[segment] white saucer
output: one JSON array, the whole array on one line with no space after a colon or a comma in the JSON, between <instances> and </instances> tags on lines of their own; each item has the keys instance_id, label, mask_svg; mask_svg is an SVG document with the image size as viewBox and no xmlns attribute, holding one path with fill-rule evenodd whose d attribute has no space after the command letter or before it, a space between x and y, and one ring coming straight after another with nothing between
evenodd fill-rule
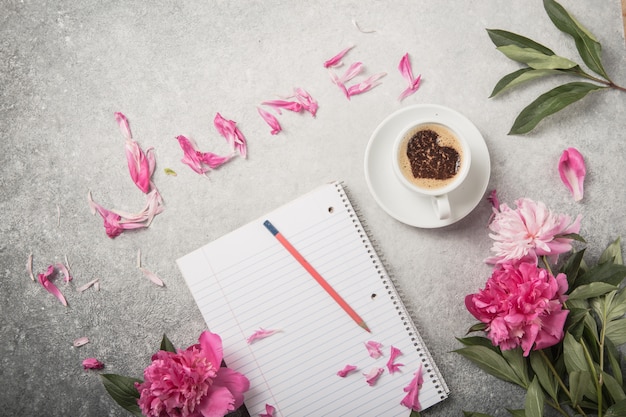
<instances>
[{"instance_id":1,"label":"white saucer","mask_svg":"<svg viewBox=\"0 0 626 417\"><path fill-rule=\"evenodd\" d=\"M365 177L371 193L379 205L393 218L408 225L423 228L434 228L449 225L460 220L471 212L483 198L487 187L490 175L490 158L487 146L479 130L466 118L458 112L440 105L426 104L405 107L389 115L374 131L367 146L365 154ZM465 137L470 147L472 157L471 168L463 184L449 194L451 209L451 217L444 220L439 219L433 208L431 198L421 196L411 191L400 183L392 168L392 149L395 138L410 126L424 122L437 122L448 125Z\"/></svg>"}]
</instances>

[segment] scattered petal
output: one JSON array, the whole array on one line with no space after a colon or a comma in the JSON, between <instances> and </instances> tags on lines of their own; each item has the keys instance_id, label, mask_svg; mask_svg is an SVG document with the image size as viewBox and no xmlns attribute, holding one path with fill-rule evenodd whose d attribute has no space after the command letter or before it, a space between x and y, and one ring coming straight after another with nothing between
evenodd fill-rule
<instances>
[{"instance_id":1,"label":"scattered petal","mask_svg":"<svg viewBox=\"0 0 626 417\"><path fill-rule=\"evenodd\" d=\"M343 378L344 377L346 377L349 373L354 371L357 370L357 366L347 364L343 369L342 369L337 372L337 375Z\"/></svg>"},{"instance_id":2,"label":"scattered petal","mask_svg":"<svg viewBox=\"0 0 626 417\"><path fill-rule=\"evenodd\" d=\"M26 267L28 273L32 281L35 281L35 277L34 276L32 267L33 259L33 255L34 254L30 253L27 260Z\"/></svg>"},{"instance_id":3,"label":"scattered petal","mask_svg":"<svg viewBox=\"0 0 626 417\"><path fill-rule=\"evenodd\" d=\"M337 54L323 63L325 68L335 67L339 66L343 64L341 60L354 46L349 46L341 51Z\"/></svg>"},{"instance_id":4,"label":"scattered petal","mask_svg":"<svg viewBox=\"0 0 626 417\"><path fill-rule=\"evenodd\" d=\"M349 68L347 69L339 80L344 84L352 79L361 73L363 66L362 62L356 62L352 64L351 64Z\"/></svg>"},{"instance_id":5,"label":"scattered petal","mask_svg":"<svg viewBox=\"0 0 626 417\"><path fill-rule=\"evenodd\" d=\"M68 269L64 264L59 262L60 263L56 263L55 266L57 269L63 273L65 282L67 283L71 281L73 279Z\"/></svg>"},{"instance_id":6,"label":"scattered petal","mask_svg":"<svg viewBox=\"0 0 626 417\"><path fill-rule=\"evenodd\" d=\"M354 19L352 19L352 22L353 24L357 29L358 30L363 33L374 33L377 31L373 30L364 30L359 26L358 22Z\"/></svg>"},{"instance_id":7,"label":"scattered petal","mask_svg":"<svg viewBox=\"0 0 626 417\"><path fill-rule=\"evenodd\" d=\"M265 413L261 413L260 412L259 417L273 417L274 415L275 409L276 408L269 404L267 404L265 405L266 411Z\"/></svg>"},{"instance_id":8,"label":"scattered petal","mask_svg":"<svg viewBox=\"0 0 626 417\"><path fill-rule=\"evenodd\" d=\"M163 281L154 273L142 267L138 268L144 273L146 277L156 285L163 287L165 285Z\"/></svg>"},{"instance_id":9,"label":"scattered petal","mask_svg":"<svg viewBox=\"0 0 626 417\"><path fill-rule=\"evenodd\" d=\"M296 113L302 111L303 107L301 103L295 101L279 100L268 100L270 101L265 101L261 103L261 104L273 107L281 115L281 109L289 110Z\"/></svg>"},{"instance_id":10,"label":"scattered petal","mask_svg":"<svg viewBox=\"0 0 626 417\"><path fill-rule=\"evenodd\" d=\"M359 83L349 87L348 90L348 96L351 97L351 96L361 94L370 90L380 84L378 80L387 74L383 72L381 73L375 74L362 81Z\"/></svg>"},{"instance_id":11,"label":"scattered petal","mask_svg":"<svg viewBox=\"0 0 626 417\"><path fill-rule=\"evenodd\" d=\"M204 174L210 170L217 168L231 159L231 156L219 156L210 152L202 152L196 149L198 148L193 141L182 135L181 135L176 138L184 154L183 159L180 161L188 165L193 170L199 174Z\"/></svg>"},{"instance_id":12,"label":"scattered petal","mask_svg":"<svg viewBox=\"0 0 626 417\"><path fill-rule=\"evenodd\" d=\"M382 356L382 352L381 350L382 344L378 342L374 341L373 341L364 342L369 355L373 358L376 359Z\"/></svg>"},{"instance_id":13,"label":"scattered petal","mask_svg":"<svg viewBox=\"0 0 626 417\"><path fill-rule=\"evenodd\" d=\"M258 112L260 115L264 120L272 129L270 133L274 135L278 134L282 129L282 128L275 116L270 113L259 107L257 107Z\"/></svg>"},{"instance_id":14,"label":"scattered petal","mask_svg":"<svg viewBox=\"0 0 626 417\"><path fill-rule=\"evenodd\" d=\"M117 111L114 115L122 133L126 139L125 149L129 171L132 179L139 189L144 193L148 193L150 189L150 180L154 170L155 164L153 150L151 147L144 153L137 142L133 140L128 121L125 115Z\"/></svg>"},{"instance_id":15,"label":"scattered petal","mask_svg":"<svg viewBox=\"0 0 626 417\"><path fill-rule=\"evenodd\" d=\"M251 335L246 339L247 343L250 344L255 341L258 340L268 337L280 331L281 330L268 330L261 328L257 330Z\"/></svg>"},{"instance_id":16,"label":"scattered petal","mask_svg":"<svg viewBox=\"0 0 626 417\"><path fill-rule=\"evenodd\" d=\"M115 112L114 115L115 119L119 126L120 130L125 138L128 140L132 139L132 136L128 121L125 115L120 112Z\"/></svg>"},{"instance_id":17,"label":"scattered petal","mask_svg":"<svg viewBox=\"0 0 626 417\"><path fill-rule=\"evenodd\" d=\"M232 120L228 120L224 118L218 112L214 119L214 125L218 131L227 141L233 150L237 151L244 160L247 156L247 142L242 132L237 128L236 123Z\"/></svg>"},{"instance_id":18,"label":"scattered petal","mask_svg":"<svg viewBox=\"0 0 626 417\"><path fill-rule=\"evenodd\" d=\"M89 339L86 337L82 337L75 339L73 342L73 346L76 347L80 347L88 343L89 343Z\"/></svg>"},{"instance_id":19,"label":"scattered petal","mask_svg":"<svg viewBox=\"0 0 626 417\"><path fill-rule=\"evenodd\" d=\"M173 176L177 176L177 173L173 170L170 168L164 168L164 171L166 175Z\"/></svg>"},{"instance_id":20,"label":"scattered petal","mask_svg":"<svg viewBox=\"0 0 626 417\"><path fill-rule=\"evenodd\" d=\"M53 276L55 272L54 266L50 265L46 271L46 272L38 274L38 279L40 283L46 290L57 298L63 305L67 307L67 302L65 298L61 292L50 280Z\"/></svg>"},{"instance_id":21,"label":"scattered petal","mask_svg":"<svg viewBox=\"0 0 626 417\"><path fill-rule=\"evenodd\" d=\"M416 92L419 88L421 80L421 74L416 78L414 78L412 70L408 53L406 53L401 59L398 68L402 76L406 80L408 84L407 88L403 91L399 97L400 102L401 101L408 96Z\"/></svg>"},{"instance_id":22,"label":"scattered petal","mask_svg":"<svg viewBox=\"0 0 626 417\"><path fill-rule=\"evenodd\" d=\"M96 279L92 280L85 284L77 288L78 293L79 292L83 292L93 286L95 287L99 280L97 277ZM96 290L99 290L99 288L96 288Z\"/></svg>"},{"instance_id":23,"label":"scattered petal","mask_svg":"<svg viewBox=\"0 0 626 417\"><path fill-rule=\"evenodd\" d=\"M404 388L404 392L407 392L406 396L402 399L401 404L407 407L412 410L416 411L420 411L421 407L419 400L419 392L421 388L423 383L422 368L421 363L420 366L414 377L408 385Z\"/></svg>"},{"instance_id":24,"label":"scattered petal","mask_svg":"<svg viewBox=\"0 0 626 417\"><path fill-rule=\"evenodd\" d=\"M558 168L561 179L563 182L573 195L575 201L580 201L583 197L584 181L586 173L586 168L583 156L576 148L569 148L564 150L559 161Z\"/></svg>"},{"instance_id":25,"label":"scattered petal","mask_svg":"<svg viewBox=\"0 0 626 417\"><path fill-rule=\"evenodd\" d=\"M386 364L388 371L392 374L399 370L400 367L405 365L400 363L395 363L395 359L400 355L403 353L397 348L393 346L391 346L390 351L390 357Z\"/></svg>"},{"instance_id":26,"label":"scattered petal","mask_svg":"<svg viewBox=\"0 0 626 417\"><path fill-rule=\"evenodd\" d=\"M82 366L83 364L83 369L88 369L99 370L104 368L104 364L97 359L95 358L88 358L84 360L83 359Z\"/></svg>"},{"instance_id":27,"label":"scattered petal","mask_svg":"<svg viewBox=\"0 0 626 417\"><path fill-rule=\"evenodd\" d=\"M365 376L367 384L371 386L373 386L377 381L384 371L384 368L374 367L366 374L362 374Z\"/></svg>"},{"instance_id":28,"label":"scattered petal","mask_svg":"<svg viewBox=\"0 0 626 417\"><path fill-rule=\"evenodd\" d=\"M319 107L318 102L305 90L301 88L297 88L293 91L295 91L295 97L302 106L302 108L310 113L314 118L316 115L316 113Z\"/></svg>"}]
</instances>

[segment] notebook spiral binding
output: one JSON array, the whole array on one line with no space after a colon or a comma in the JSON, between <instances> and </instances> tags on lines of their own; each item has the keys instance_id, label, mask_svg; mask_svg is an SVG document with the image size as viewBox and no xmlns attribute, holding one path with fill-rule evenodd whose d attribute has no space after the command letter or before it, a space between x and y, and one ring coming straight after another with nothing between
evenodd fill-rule
<instances>
[{"instance_id":1,"label":"notebook spiral binding","mask_svg":"<svg viewBox=\"0 0 626 417\"><path fill-rule=\"evenodd\" d=\"M371 259L400 317L411 340L423 363L423 371L427 373L429 379L433 380L437 389L441 399L446 399L449 393L449 389L418 331L412 318L415 314L401 301L405 298L405 294L399 289L397 284L393 278L387 273L388 269L385 265L385 260L375 240L370 239L370 234L365 222L361 220L360 212L350 195L349 191L343 182L335 182L335 185L342 198L342 201L364 245L368 250Z\"/></svg>"}]
</instances>

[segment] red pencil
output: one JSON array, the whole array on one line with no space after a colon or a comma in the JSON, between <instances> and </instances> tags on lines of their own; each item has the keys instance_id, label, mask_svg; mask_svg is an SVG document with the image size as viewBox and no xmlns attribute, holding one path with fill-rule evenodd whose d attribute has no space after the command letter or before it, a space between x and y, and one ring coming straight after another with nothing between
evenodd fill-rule
<instances>
[{"instance_id":1,"label":"red pencil","mask_svg":"<svg viewBox=\"0 0 626 417\"><path fill-rule=\"evenodd\" d=\"M329 284L308 262L273 225L269 220L265 220L264 225L288 251L309 273L323 288L349 315L356 323L367 331L371 332L365 322Z\"/></svg>"}]
</instances>

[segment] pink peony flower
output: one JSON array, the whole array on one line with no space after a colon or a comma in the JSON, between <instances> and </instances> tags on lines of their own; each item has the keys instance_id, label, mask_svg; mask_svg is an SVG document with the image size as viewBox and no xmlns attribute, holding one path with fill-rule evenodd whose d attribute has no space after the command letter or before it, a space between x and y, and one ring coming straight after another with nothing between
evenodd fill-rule
<instances>
[{"instance_id":1,"label":"pink peony flower","mask_svg":"<svg viewBox=\"0 0 626 417\"><path fill-rule=\"evenodd\" d=\"M518 260L531 261L536 261L538 256L548 256L555 261L559 254L571 251L571 238L564 237L568 234L579 233L581 218L580 214L573 223L569 216L561 214L553 214L543 203L524 198L516 201L517 209L511 209L505 204L494 207L495 215L489 226L492 232L489 236L495 241L491 250L496 254L484 261L490 264L500 264Z\"/></svg>"},{"instance_id":2,"label":"pink peony flower","mask_svg":"<svg viewBox=\"0 0 626 417\"><path fill-rule=\"evenodd\" d=\"M465 303L469 312L480 321L488 325L486 329L489 338L495 346L499 346L503 350L509 350L520 346L527 357L531 349L539 350L556 344L564 337L563 328L568 312L562 308L568 286L566 276L561 273L555 277L546 270L538 267L535 263L524 262L516 264L509 263L498 265L482 290L477 293L466 296Z\"/></svg>"},{"instance_id":3,"label":"pink peony flower","mask_svg":"<svg viewBox=\"0 0 626 417\"><path fill-rule=\"evenodd\" d=\"M191 346L185 350L180 350L176 353L161 350L152 356L152 363L144 371L144 382L135 384L140 394L138 404L143 414L147 417L175 416L180 417L221 417L241 406L243 402L243 393L249 389L249 381L245 376L226 367L220 367L223 354L221 337L205 330L199 337L199 343Z\"/></svg>"}]
</instances>

